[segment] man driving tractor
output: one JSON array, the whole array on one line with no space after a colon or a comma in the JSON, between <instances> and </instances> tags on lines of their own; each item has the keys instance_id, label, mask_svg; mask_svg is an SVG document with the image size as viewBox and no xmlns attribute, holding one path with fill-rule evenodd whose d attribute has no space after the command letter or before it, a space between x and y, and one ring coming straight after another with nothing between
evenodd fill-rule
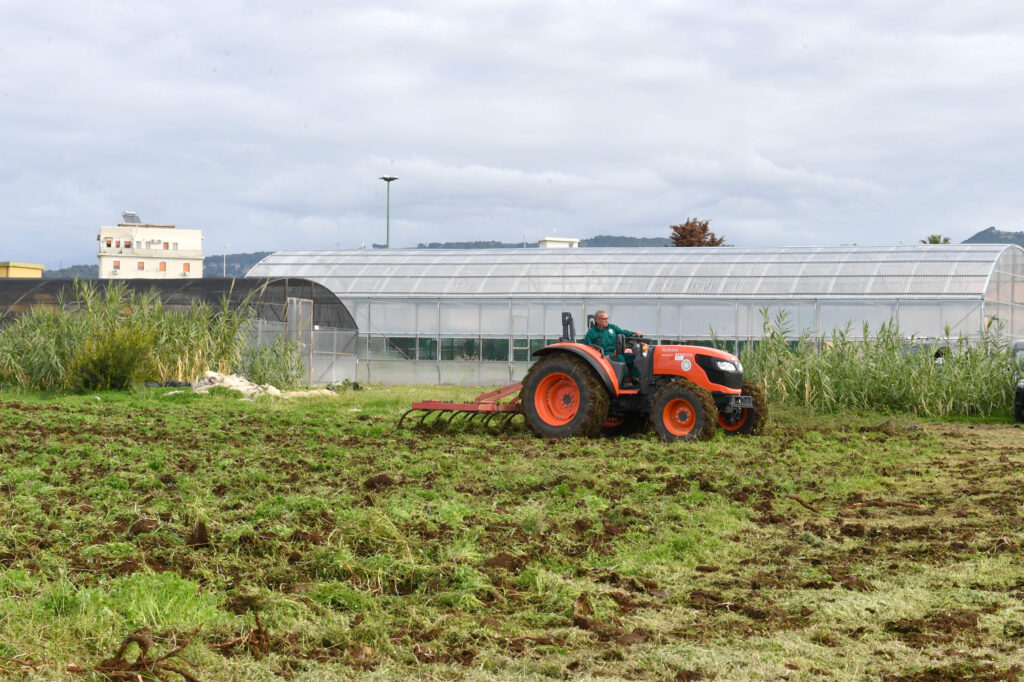
<instances>
[{"instance_id":1,"label":"man driving tractor","mask_svg":"<svg viewBox=\"0 0 1024 682\"><path fill-rule=\"evenodd\" d=\"M588 330L584 338L583 343L600 347L604 354L619 362L625 362L628 368L630 379L639 379L639 373L635 370L633 353L628 348L625 354L616 354L616 335L621 334L628 336L643 336L642 332L636 332L621 328L616 325L610 323L607 312L599 309L595 314L595 325Z\"/></svg>"}]
</instances>

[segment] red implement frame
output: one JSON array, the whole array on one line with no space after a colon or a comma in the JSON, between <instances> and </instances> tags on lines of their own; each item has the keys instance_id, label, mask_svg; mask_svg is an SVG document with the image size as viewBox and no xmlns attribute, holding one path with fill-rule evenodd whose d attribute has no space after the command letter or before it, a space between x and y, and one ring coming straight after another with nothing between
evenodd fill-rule
<instances>
[{"instance_id":1,"label":"red implement frame","mask_svg":"<svg viewBox=\"0 0 1024 682\"><path fill-rule=\"evenodd\" d=\"M435 423L440 423L446 426L450 424L460 415L464 415L464 421L469 421L482 416L484 424L488 424L497 414L503 417L502 424L506 424L521 411L518 394L522 387L520 382L478 396L468 403L457 403L433 400L414 402L411 408L400 417L397 427L401 427L404 419L413 412L424 412L419 419L419 425L423 425L425 420L434 413L438 414ZM506 403L498 402L514 394L514 398Z\"/></svg>"}]
</instances>

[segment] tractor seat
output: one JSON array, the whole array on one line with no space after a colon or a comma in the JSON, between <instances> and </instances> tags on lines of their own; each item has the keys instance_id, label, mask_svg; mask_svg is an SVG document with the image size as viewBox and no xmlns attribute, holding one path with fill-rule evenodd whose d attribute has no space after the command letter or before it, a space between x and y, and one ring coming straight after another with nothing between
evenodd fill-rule
<instances>
[{"instance_id":1,"label":"tractor seat","mask_svg":"<svg viewBox=\"0 0 1024 682\"><path fill-rule=\"evenodd\" d=\"M618 385L620 387L624 386L628 376L628 371L626 363L612 360L608 358L611 366L615 374Z\"/></svg>"}]
</instances>

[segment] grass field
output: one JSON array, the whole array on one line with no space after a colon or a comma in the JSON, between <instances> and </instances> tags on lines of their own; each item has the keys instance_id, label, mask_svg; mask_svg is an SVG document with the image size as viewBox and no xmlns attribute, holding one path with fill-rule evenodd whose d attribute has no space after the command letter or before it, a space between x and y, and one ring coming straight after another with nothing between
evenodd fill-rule
<instances>
[{"instance_id":1,"label":"grass field","mask_svg":"<svg viewBox=\"0 0 1024 682\"><path fill-rule=\"evenodd\" d=\"M42 679L438 679L761 679L998 680L1024 676L1024 580L1019 551L1024 538L1024 438L1008 416L983 423L934 422L866 413L828 415L777 409L764 436L667 445L652 439L541 441L524 431L429 433L393 428L398 415L417 397L471 398L473 389L372 387L328 398L237 400L230 396L155 391L72 396L0 393L0 674Z\"/></svg>"}]
</instances>

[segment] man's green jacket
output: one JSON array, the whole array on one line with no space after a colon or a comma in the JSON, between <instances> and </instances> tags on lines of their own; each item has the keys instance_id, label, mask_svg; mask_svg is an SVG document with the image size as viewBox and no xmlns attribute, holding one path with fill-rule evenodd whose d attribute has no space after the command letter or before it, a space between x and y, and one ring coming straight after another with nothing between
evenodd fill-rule
<instances>
[{"instance_id":1,"label":"man's green jacket","mask_svg":"<svg viewBox=\"0 0 1024 682\"><path fill-rule=\"evenodd\" d=\"M584 338L584 343L595 345L601 347L606 355L615 355L615 342L617 334L623 334L628 337L634 335L633 331L628 330L621 328L616 325L609 323L603 332L595 325L588 330Z\"/></svg>"}]
</instances>

